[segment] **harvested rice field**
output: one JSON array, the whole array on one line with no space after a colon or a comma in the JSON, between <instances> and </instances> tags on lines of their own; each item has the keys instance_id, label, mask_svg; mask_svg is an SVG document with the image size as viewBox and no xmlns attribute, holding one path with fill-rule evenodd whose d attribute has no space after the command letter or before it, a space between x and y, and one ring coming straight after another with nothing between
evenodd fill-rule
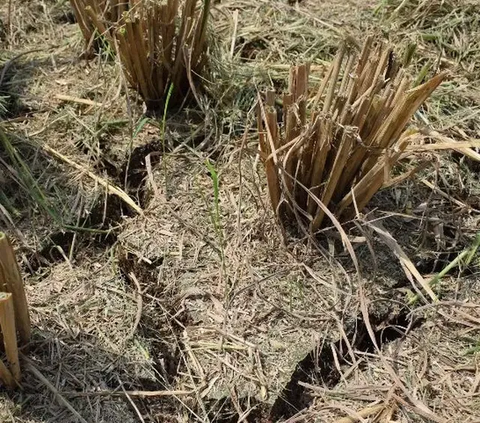
<instances>
[{"instance_id":1,"label":"harvested rice field","mask_svg":"<svg viewBox=\"0 0 480 423\"><path fill-rule=\"evenodd\" d=\"M23 278L30 316L31 337L19 345L21 379L11 388L0 375L0 421L26 423L80 422L84 423L179 422L237 423L318 422L335 423L480 422L480 0L215 0L70 0L5 0L0 3L0 231L9 237ZM7 345L0 356L7 363Z\"/></svg>"}]
</instances>

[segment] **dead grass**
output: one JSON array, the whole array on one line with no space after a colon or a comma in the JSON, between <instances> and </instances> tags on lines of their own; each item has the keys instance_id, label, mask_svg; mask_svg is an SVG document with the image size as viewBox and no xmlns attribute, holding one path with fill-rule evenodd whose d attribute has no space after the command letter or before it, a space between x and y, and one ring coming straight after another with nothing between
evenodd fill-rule
<instances>
[{"instance_id":1,"label":"dead grass","mask_svg":"<svg viewBox=\"0 0 480 423\"><path fill-rule=\"evenodd\" d=\"M478 322L475 309L464 306L479 303L474 281L479 269L472 265L441 280L438 293L444 302L463 301L452 305L415 311L426 320L403 339L380 345L380 353L357 342L362 334L354 329L366 301L374 331L393 325L389 318L401 315L413 289L392 252L383 246L369 228L369 219L380 219L427 279L457 257L478 230L479 184L474 165L459 154L429 151L402 163L403 171L415 169L421 160L432 164L409 179L374 196L363 220L348 234L365 279L363 297L357 295L359 283L349 257L331 237L325 243L324 257L301 241L285 249L270 210L265 175L258 159L254 112L250 110L258 90L287 87L289 65L312 61L312 83L320 84L320 75L346 31L361 43L370 27L378 26L370 7L379 3L332 1L327 4L309 0L290 7L285 1L220 2L213 12L219 56L212 64L215 86L201 111L189 109L180 114L167 112L166 132L158 122L144 119L140 101L123 85L118 65L102 56L90 62L77 61L83 49L78 27L58 18L62 7L55 2L13 2L13 38L9 48L16 53L40 49L18 60L10 87L22 87L17 98L30 112L9 118L8 130L23 139L14 143L44 193L62 200L59 204L64 221L103 233L60 231L18 186L12 173L1 173L14 207L8 228L23 266L34 324L34 341L27 355L56 393L32 372L26 372L24 391L2 394L0 420L34 423L76 420L73 412L57 401L60 394L86 421L111 423L122 421L169 422L238 420L241 415L249 422L293 420L291 416L305 407L306 421L336 421L381 399L388 401L396 412L391 420L415 421L412 399L421 401L439 417L451 421L478 421L476 392L468 396L478 382L475 346ZM428 134L431 126L454 139L467 141L476 135L476 82L469 79L467 59L462 56L458 70L452 56L441 64L455 75L413 119ZM146 210L137 217L87 175L87 170L128 192ZM436 44L425 42L413 58L412 66L417 74L426 62L436 63ZM396 29L387 34L401 48L419 34L415 27ZM84 167L77 170L43 152L44 144ZM208 157L220 182L216 204L212 174L204 163ZM308 383L319 397L311 403L298 382ZM338 347L344 333L353 345L353 355ZM321 358L310 367L298 367L311 353ZM386 390L399 381L406 387L391 394ZM290 384L300 397L290 396L285 388ZM289 410L281 401L282 396L292 403ZM425 135L425 142L435 141L434 135ZM3 21L6 4L0 6Z\"/></svg>"},{"instance_id":2,"label":"dead grass","mask_svg":"<svg viewBox=\"0 0 480 423\"><path fill-rule=\"evenodd\" d=\"M455 1L429 1L409 0L407 1L389 1L378 7L377 14L378 21L391 40L397 44L416 46L417 54L414 55L413 65L417 72L428 69L451 69L455 74L455 78L444 85L433 95L431 105L421 117L425 124L432 124L459 139L478 138L478 129L477 108L480 90L478 82L480 57L478 44L480 27L476 18L479 12L478 2L469 0Z\"/></svg>"},{"instance_id":3,"label":"dead grass","mask_svg":"<svg viewBox=\"0 0 480 423\"><path fill-rule=\"evenodd\" d=\"M136 377L152 377L151 363L143 355L140 344L133 346L130 334L135 321L136 305L134 292L123 283L119 272L115 273L107 257L97 254L91 249L92 254L88 257L78 258L73 262L66 261L40 273L28 281L27 294L32 312L33 324L36 330L27 355L41 372L87 421L114 421L120 413L127 422L137 421L124 402L118 399L96 397L86 400L69 396L67 392L77 392L107 389L111 383L116 385L121 381L130 389L136 385L130 385ZM24 401L25 405L10 409L15 421L54 422L60 418L64 421L76 421L66 409L57 403L53 394L36 378L28 377L24 380L23 391L12 397L17 404ZM55 374L70 375L57 380Z\"/></svg>"},{"instance_id":4,"label":"dead grass","mask_svg":"<svg viewBox=\"0 0 480 423\"><path fill-rule=\"evenodd\" d=\"M475 76L480 70L478 66L479 48L479 33L480 27L476 17L480 11L478 2L470 0L453 1L449 0L436 0L432 1L416 0L409 0L405 1L387 1L383 6L379 6L379 13L383 13L390 23L399 30L395 34L408 33L410 40L418 43L423 52L430 50L429 46L434 46L434 50L440 53L438 60L451 60L466 72Z\"/></svg>"},{"instance_id":5,"label":"dead grass","mask_svg":"<svg viewBox=\"0 0 480 423\"><path fill-rule=\"evenodd\" d=\"M341 270L332 268L327 263L317 262L302 245L294 255L285 250L278 250L279 234L266 212L266 205L258 204L256 197L258 177L247 161L238 168L236 160L237 153L229 157L229 163L216 163L220 180L220 223L222 238L218 237L210 218L213 205L213 189L203 161L182 155L169 156L166 170L160 168L153 172L150 189L155 193L146 212L146 217L131 220L120 237L120 243L136 262L157 263L162 259L162 264L156 279L144 275L144 291L148 298L170 298L161 308L169 313L176 330L176 342L183 346L177 383L180 389L199 392L195 398L189 398L187 404L198 414L197 419L204 422L212 412L227 413L229 408L222 404L236 392L241 410L252 412L246 404L256 407L263 403L272 404L287 382L296 365L320 340L313 327L329 328L329 336L336 332L334 310L350 296L350 287L337 285ZM242 190L238 190L239 170L243 176ZM324 312L317 310L318 303L323 304ZM157 313L154 307L149 313Z\"/></svg>"},{"instance_id":6,"label":"dead grass","mask_svg":"<svg viewBox=\"0 0 480 423\"><path fill-rule=\"evenodd\" d=\"M478 303L471 303L467 298L459 299L423 309L413 313L414 319L426 319L421 328L410 331L404 339L397 340L380 351L368 354L359 354L355 356L356 362L344 365L340 370L345 376L333 390L317 385L308 385L315 398L312 407L304 413L304 421L327 421L336 422L359 421L354 418L370 407L378 407L375 412L370 414L367 421L372 421L380 416L395 416L396 422L430 421L444 422L463 421L473 422L478 420L478 398L475 393L478 388L477 359L476 355L478 327L474 322L478 317ZM404 331L406 328L399 327L394 330Z\"/></svg>"}]
</instances>

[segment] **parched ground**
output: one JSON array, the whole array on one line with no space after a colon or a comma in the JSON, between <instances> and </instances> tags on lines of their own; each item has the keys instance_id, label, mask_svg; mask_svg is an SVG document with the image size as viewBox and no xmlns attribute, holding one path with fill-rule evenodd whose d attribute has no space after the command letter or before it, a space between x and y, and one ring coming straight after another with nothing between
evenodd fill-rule
<instances>
[{"instance_id":1,"label":"parched ground","mask_svg":"<svg viewBox=\"0 0 480 423\"><path fill-rule=\"evenodd\" d=\"M117 61L105 55L87 61L80 58L84 45L67 2L16 1L0 6L0 18L9 40L0 52L1 81L0 96L8 95L2 123L18 153L17 161L0 149L0 228L11 236L23 271L31 311L33 338L24 350L22 388L0 394L0 420L15 422L337 422L480 422L479 324L480 320L479 257L468 252L479 229L480 191L478 152L424 151L401 164L403 172L424 166L414 177L378 192L365 213L348 230L361 269L358 273L334 230L326 231L318 246L299 238L286 245L270 208L262 165L257 156L254 107L257 89L285 86L290 64L311 60L314 84L345 36L359 45L370 32L392 43L400 55L410 44L418 45L410 70L414 75L446 68L452 74L415 117L415 125L438 132L435 139L466 141L479 138L480 82L480 4L475 1L311 1L220 1L215 4L212 22L215 32L212 80L203 106L168 114L164 132L160 121L144 120L142 103L126 85ZM462 259L435 286L441 301L434 303L415 295L416 281L410 281L398 256L401 250L427 281L463 253ZM120 187L142 209L140 213L104 185ZM215 176L219 180L217 202Z\"/></svg>"}]
</instances>

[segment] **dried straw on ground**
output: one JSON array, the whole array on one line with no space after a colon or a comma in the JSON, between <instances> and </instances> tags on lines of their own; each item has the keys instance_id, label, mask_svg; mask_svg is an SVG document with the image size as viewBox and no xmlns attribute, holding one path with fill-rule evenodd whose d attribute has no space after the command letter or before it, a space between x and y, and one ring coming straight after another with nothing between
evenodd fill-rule
<instances>
[{"instance_id":1,"label":"dried straw on ground","mask_svg":"<svg viewBox=\"0 0 480 423\"><path fill-rule=\"evenodd\" d=\"M82 232L72 239L55 237L46 245L39 241L52 234L37 206L27 206L27 197L19 189L14 198L19 214L11 216L28 241L15 247L31 261L31 250L59 257L56 262L42 262L41 268L26 276L35 338L29 355L41 372L87 421L126 422L140 421L132 402L137 406L144 420L175 421L269 420L269 407L288 382L298 361L325 338L327 347L340 336L332 317L340 318L339 325L358 315L347 298L356 292L340 272L333 273L317 254L290 254L280 246L278 234L256 193L265 189L249 154L238 149L240 143L249 148L252 138L240 139L238 129L250 123L238 113L231 115L232 132L214 126L212 131L223 148L220 155L211 156L220 177L220 204L227 265L221 267L217 250L220 245L209 216L213 199L212 182L204 166L205 156L199 157L196 166L186 167L177 156L168 157L164 175L164 162L151 168L153 182L145 179L150 191L144 203L145 215L125 219L119 204L105 203L105 220L102 226L88 222L86 228L114 228L121 244L134 249L143 301L142 318L132 340L124 342L134 331L138 306L136 285L118 270L118 255L111 245ZM129 116L123 91L118 98L119 70L100 56L92 67L74 60L78 53L78 28L61 22L36 0L29 2L14 2L13 28L33 28L15 33L16 47L27 50L41 48L24 65L32 69L22 102L37 111L24 121L11 124L16 133L29 133L41 145L48 145L101 176L104 171L96 165L108 160L120 169L125 152L130 153L131 127L142 118L140 108L133 102L131 124L109 124ZM359 11L375 1L353 0L346 11L342 0L323 2L306 0L292 7L283 0L256 2L222 2L215 7L224 9L227 17L216 20L215 25L229 25L223 38L240 49L251 41L267 39L253 62L235 62L243 105L252 103L254 84L267 73L276 84L288 69L280 64L313 60L311 69L329 59L334 38L322 21L341 29L341 22L362 39L358 24L372 24L372 13ZM444 225L443 216L451 214L445 228L448 243L455 236L455 251L479 219L461 222L458 208L439 189L463 201L468 196L474 204L476 177L466 177L466 167L443 153L438 184L433 173L425 174L425 181L436 185L434 191L410 182L375 197L375 202L389 217L385 222L388 229L397 228L394 236L415 261L425 257L444 258L445 247L435 247L433 224ZM90 215L95 200L102 205L104 188L96 189L86 175L31 153L23 159L34 168L38 185L53 198L61 197L66 222L77 222L76 216ZM0 402L0 421L45 421L73 421L74 417L29 370L22 379L23 391ZM386 247L375 245L378 270L367 285L374 291L367 296L375 306L378 297L393 297L403 303L403 288L395 289L405 276ZM178 397L169 402L120 397L125 389L162 389L163 379L155 372L164 367L181 371L170 387L175 391L197 388L190 398ZM431 99L421 113L439 128L447 124L447 107L435 108ZM54 92L109 104L102 108L51 100ZM159 133L147 124L133 141L134 147L158 141ZM256 375L261 370L260 363L268 381L267 402L259 402L248 392L262 393ZM476 119L475 107L463 109L456 122L462 131L473 131L467 124ZM434 350L463 335L451 327L447 334L431 345ZM450 87L457 99L467 94L473 99L475 80L466 86L460 80L461 90ZM374 401L351 404L337 394L336 404L359 412ZM166 140L181 122L178 115L168 113ZM259 346L260 359L248 355L250 347L233 339L233 335ZM408 385L420 395L431 393L432 384L420 383ZM455 346L446 356L456 361L462 358L463 349ZM220 406L224 405L226 417L211 410L215 402L213 390ZM369 254L365 244L355 249L363 263ZM239 9L238 31L234 34L232 13ZM360 382L344 371L344 376L354 389ZM171 356L156 346L171 341ZM405 203L413 210L408 220L401 216ZM449 374L428 380L450 384ZM382 366L373 366L372 376L382 377ZM319 413L310 421L335 421ZM22 70L10 86L21 87L17 80L27 77ZM323 412L328 405L320 399L315 413ZM97 128L107 128L107 137L101 135L99 148ZM170 331L169 321L176 332L166 337L158 328ZM406 353L420 359L424 356L413 348ZM29 12L38 10L41 19L31 20ZM341 409L334 418L343 418L351 413ZM241 409L234 409L228 398L240 403ZM99 86L98 79L106 71L105 84ZM331 11L336 8L343 13L332 18ZM441 402L442 392L437 389L433 393ZM166 179L171 181L161 201ZM198 155L185 149L187 159ZM443 300L457 299L454 291ZM479 409L472 400L471 415ZM456 415L449 421L468 421ZM302 265L313 267L313 277ZM356 369L367 372L363 361ZM18 186L9 181L9 193ZM470 294L471 300L477 302L478 294ZM63 249L66 259L55 254ZM346 389L340 383L336 394ZM402 34L405 44L412 38ZM259 387L247 391L252 382ZM425 58L416 61L420 69ZM442 102L450 103L451 93ZM456 280L446 282L456 288ZM422 369L422 362L411 370Z\"/></svg>"},{"instance_id":2,"label":"dried straw on ground","mask_svg":"<svg viewBox=\"0 0 480 423\"><path fill-rule=\"evenodd\" d=\"M437 422L479 422L480 399L477 392L480 381L478 367L478 319L480 315L479 305L464 298L466 293L471 295L473 290L467 287L472 281L459 284L461 300L440 305L415 312L415 318L425 319L422 326L409 332L407 336L385 345L373 353L355 353L353 365L347 364L338 369L342 374L341 382L334 387L327 387L316 383L308 384L307 388L314 398L311 406L302 413L304 421L321 421L341 423L385 421L402 423L422 421ZM404 332L406 328L396 327L397 331Z\"/></svg>"},{"instance_id":3,"label":"dried straw on ground","mask_svg":"<svg viewBox=\"0 0 480 423\"><path fill-rule=\"evenodd\" d=\"M447 83L442 84L429 101L428 111L422 114L422 122L433 124L438 131L457 140L477 139L480 128L480 121L476 112L480 95L479 82L480 70L480 22L478 18L480 11L480 3L476 0L394 0L383 3L377 12L377 22L393 44L398 45L415 47L419 53L411 63L421 73L429 69L450 69L455 76Z\"/></svg>"},{"instance_id":4,"label":"dried straw on ground","mask_svg":"<svg viewBox=\"0 0 480 423\"><path fill-rule=\"evenodd\" d=\"M394 35L404 37L407 33L409 40L415 39L423 53L428 51L433 45L441 54L441 61L455 61L460 67L469 72L476 73L480 72L479 55L480 39L478 35L480 28L478 17L480 10L480 3L475 0L396 0L387 2L381 6L380 11L384 13L382 17L388 23L395 23L396 30ZM413 36L407 32L416 31L418 32ZM435 61L439 60L437 55Z\"/></svg>"},{"instance_id":5,"label":"dried straw on ground","mask_svg":"<svg viewBox=\"0 0 480 423\"><path fill-rule=\"evenodd\" d=\"M405 131L412 116L422 104L446 77L445 73L438 74L422 85L411 88L411 79L405 72L390 47L368 38L359 56L346 44L342 46L333 63L327 70L314 96L310 96L308 86L309 64L291 68L289 91L280 101L283 107L283 118L279 126L275 109L276 97L274 92L267 93L265 102L259 100L258 123L261 150L265 165L271 201L274 211L284 224L294 217L309 224L309 229L315 232L325 224L325 215L331 211L337 219L347 220L353 217L356 210L361 211L372 197L388 179L391 167L402 158L407 147L415 138L414 132Z\"/></svg>"}]
</instances>

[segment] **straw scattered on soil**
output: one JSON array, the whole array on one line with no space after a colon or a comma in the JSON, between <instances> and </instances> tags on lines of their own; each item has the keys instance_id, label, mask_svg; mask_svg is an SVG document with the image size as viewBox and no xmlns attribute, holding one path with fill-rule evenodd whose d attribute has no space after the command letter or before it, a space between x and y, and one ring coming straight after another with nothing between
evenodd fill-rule
<instances>
[{"instance_id":1,"label":"straw scattered on soil","mask_svg":"<svg viewBox=\"0 0 480 423\"><path fill-rule=\"evenodd\" d=\"M228 397L234 385L239 398L250 396L258 401L272 402L288 380L297 362L313 348L317 341L313 327L329 328L334 322L334 312L340 300L349 297L351 288L337 285L345 277L331 269L328 263L317 262L300 247L295 256L279 246L281 238L263 204L257 203L258 175L252 172L250 159L241 164L243 181L242 188L238 188L239 169L236 160L237 153L231 156L229 163L219 164L221 184L220 223L222 234L217 236L211 217L214 208L212 182L202 161L180 156L168 156L168 164L165 169L159 168L152 174L153 196L145 215L129 222L119 239L123 249L131 254L135 262L162 263L159 271L143 277L145 291L158 298L172 298L168 305L189 324L176 335L184 350L182 377L178 380L184 390L200 389L204 402ZM324 312L315 311L321 302ZM213 379L215 384L206 387Z\"/></svg>"},{"instance_id":2,"label":"straw scattered on soil","mask_svg":"<svg viewBox=\"0 0 480 423\"><path fill-rule=\"evenodd\" d=\"M34 333L31 344L25 353L29 359L41 372L87 421L113 421L122 413L126 422L135 422L136 418L122 399L95 397L90 399L70 397L68 393L86 391L109 390L123 382L126 389L138 388L135 379L153 377L151 363L144 355L140 346L133 343L130 333L134 324L137 307L134 290L126 285L119 273L114 271L111 261L104 254L91 247L90 256L78 258L73 262L59 263L27 279L27 293L31 310ZM37 378L29 375L23 381L23 390L13 394L11 402L24 405L8 409L14 421L76 421L68 410L58 404L53 393Z\"/></svg>"},{"instance_id":3,"label":"straw scattered on soil","mask_svg":"<svg viewBox=\"0 0 480 423\"><path fill-rule=\"evenodd\" d=\"M457 283L458 292L456 299L431 307L422 308L412 313L412 321L402 326L385 328L384 337L389 336L388 331L405 331L411 322L421 322L421 326L406 332L406 336L393 342L379 351L355 355L355 360L339 369L343 376L341 381L332 390L312 383L308 387L315 399L310 409L303 414L306 421L348 422L347 416L353 418L363 414L370 421L380 416L384 418L395 416L396 422L429 421L447 422L460 421L477 421L479 404L477 392L479 383L478 372L478 327L479 305L469 298L477 298L478 292L472 292L471 284L474 280L467 280Z\"/></svg>"},{"instance_id":4,"label":"straw scattered on soil","mask_svg":"<svg viewBox=\"0 0 480 423\"><path fill-rule=\"evenodd\" d=\"M447 84L443 85L433 97L436 102L432 101L427 113L423 114L424 123L429 122L447 134L451 134L457 139L478 138L478 103L480 96L479 74L480 52L479 46L480 34L480 26L477 18L480 11L478 2L469 0L453 1L436 1L408 0L387 2L377 10L377 21L389 39L396 43L407 45L416 45L417 52L413 63L417 71L424 69L448 69L454 72L455 78Z\"/></svg>"},{"instance_id":5,"label":"straw scattered on soil","mask_svg":"<svg viewBox=\"0 0 480 423\"><path fill-rule=\"evenodd\" d=\"M414 312L424 320L403 338L385 340L376 352L362 326L362 301L367 301L373 329L379 333L401 316L398 326L409 325L405 305L414 290L392 251L373 233L370 220L379 219L427 279L450 262L468 245L478 230L480 197L477 162L458 153L426 151L402 163L402 171L412 171L425 162L413 178L379 192L349 232L365 280L363 296L358 295L359 281L350 260L331 229L317 250L302 239L285 249L269 205L265 176L257 155L258 147L252 108L258 89L286 87L290 65L310 60L319 71L333 58L339 41L347 34L361 44L368 32L380 29L402 51L414 40L420 45L411 65L417 74L427 64L449 70L454 76L413 119L417 126L435 141L432 129L458 141L478 137L477 28L470 16L476 2L433 1L427 10L419 1L390 2L374 14L378 2L304 0L290 6L286 1L216 3L213 18L219 51L203 109L168 114L165 134L160 123L143 120L141 104L122 78L117 62L102 55L89 62L77 60L84 48L81 34L64 4L53 2L13 2L12 41L6 59L29 52L15 61L6 87L16 95L16 106L4 127L16 136L14 144L65 224L90 228L98 232L72 231L54 221L18 186L16 175L2 151L0 180L13 207L0 211L1 223L15 239L32 309L34 341L26 354L56 394L33 371L26 372L23 391L1 394L0 420L24 422L76 421L73 413L57 401L60 394L84 420L111 423L121 421L226 421L246 415L246 422L291 420L302 407L305 421L334 421L385 399L399 421L415 421L412 400L418 400L446 421L478 421L476 349L479 293L472 288L479 275L477 264L455 270L438 285L443 301L462 302ZM146 210L139 217L86 174L86 169L122 189ZM84 172L44 152L44 144L84 167ZM214 179L206 164L207 156L219 179L218 216L214 193ZM341 343L345 333L354 347L352 355ZM400 380L406 389L387 390ZM1 4L1 20L6 23L6 5ZM431 37L431 24L440 29ZM137 391L150 391L149 399Z\"/></svg>"}]
</instances>

